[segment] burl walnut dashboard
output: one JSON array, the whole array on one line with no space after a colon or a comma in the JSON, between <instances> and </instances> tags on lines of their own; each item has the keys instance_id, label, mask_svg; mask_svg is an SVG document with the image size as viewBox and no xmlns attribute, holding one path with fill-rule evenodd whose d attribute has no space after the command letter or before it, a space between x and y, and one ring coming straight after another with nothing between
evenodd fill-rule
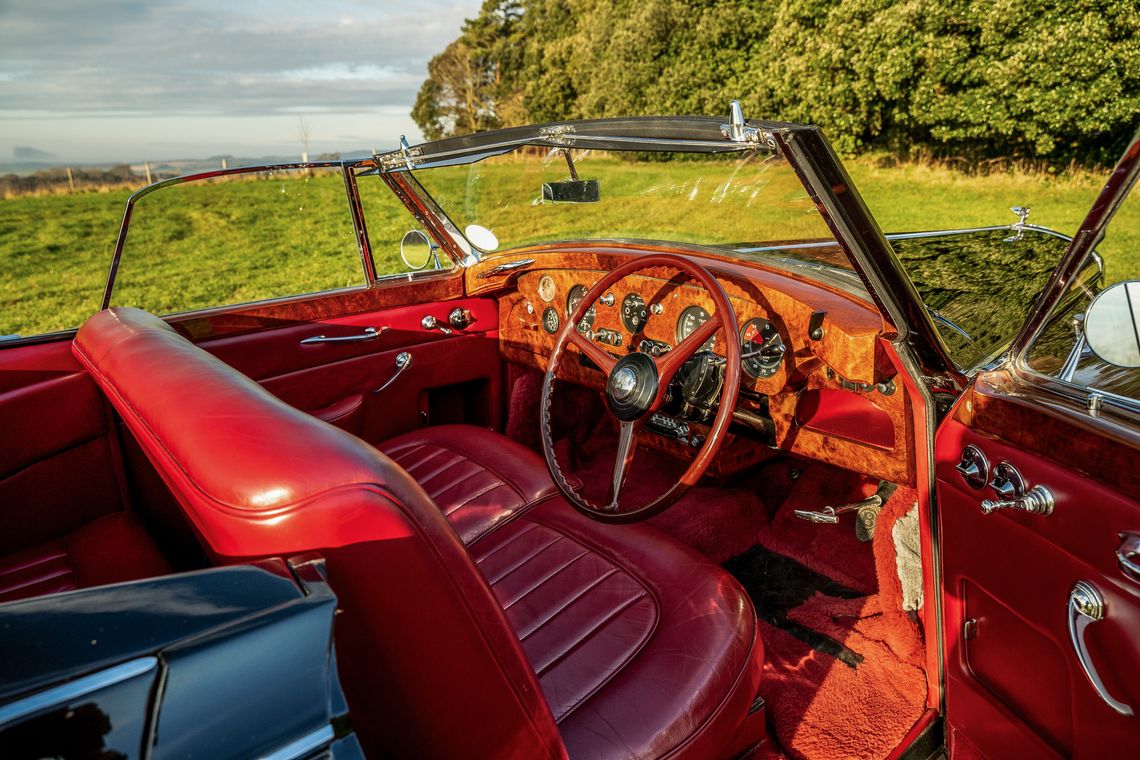
<instances>
[{"instance_id":1,"label":"burl walnut dashboard","mask_svg":"<svg viewBox=\"0 0 1140 760\"><path fill-rule=\"evenodd\" d=\"M887 344L879 338L885 326L877 311L857 297L784 273L731 262L701 260L723 286L735 310L736 328L729 334L722 328L701 350L708 353L701 366L723 363L725 339L741 341L742 373L733 431L710 470L726 476L768 457L775 448L898 483L913 483L913 413ZM702 287L674 269L645 269L618 282L595 303L575 329L617 357L636 350L656 355L669 350L714 313L714 303ZM607 271L628 258L628 253L576 251L543 255L529 269L511 278L512 285L499 298L500 348L505 359L545 371L557 334L580 299ZM712 412L685 393L683 403L652 420L643 442L684 456L702 441ZM603 390L606 378L571 345L558 370L560 379ZM469 285L488 287L485 280L469 279Z\"/></svg>"}]
</instances>

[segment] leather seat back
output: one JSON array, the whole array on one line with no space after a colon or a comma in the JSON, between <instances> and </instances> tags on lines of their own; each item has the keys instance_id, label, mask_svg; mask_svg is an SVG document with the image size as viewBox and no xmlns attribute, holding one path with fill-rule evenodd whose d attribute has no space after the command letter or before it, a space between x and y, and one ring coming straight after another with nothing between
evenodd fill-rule
<instances>
[{"instance_id":1,"label":"leather seat back","mask_svg":"<svg viewBox=\"0 0 1140 760\"><path fill-rule=\"evenodd\" d=\"M459 757L561 757L566 753L533 671L491 591L446 520L416 482L386 456L354 437L285 404L248 378L189 342L159 318L138 309L117 308L97 313L78 331L73 350L111 402L180 504L208 552L220 563L318 550L326 559L329 579L340 600L336 639L340 669L354 717L354 726L366 746L384 754Z\"/></svg>"}]
</instances>

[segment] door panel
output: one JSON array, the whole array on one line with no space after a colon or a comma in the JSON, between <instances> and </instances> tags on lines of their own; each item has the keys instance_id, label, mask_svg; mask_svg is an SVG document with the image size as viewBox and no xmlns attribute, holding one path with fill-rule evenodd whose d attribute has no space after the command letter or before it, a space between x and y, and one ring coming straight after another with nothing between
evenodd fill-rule
<instances>
[{"instance_id":1,"label":"door panel","mask_svg":"<svg viewBox=\"0 0 1140 760\"><path fill-rule=\"evenodd\" d=\"M287 403L341 426L373 444L428 423L463 421L497 427L501 414L501 372L498 348L497 305L493 299L462 299L451 301L390 308L205 341L198 344L232 366L250 376ZM438 329L425 329L421 320L430 315L446 326L449 313L455 308L468 309L474 320L467 329L446 334ZM304 339L362 336L369 327L380 333L378 338L359 342L302 343ZM407 352L412 362L397 376L397 355ZM392 383L378 393L374 392L391 379Z\"/></svg>"},{"instance_id":2,"label":"door panel","mask_svg":"<svg viewBox=\"0 0 1140 760\"><path fill-rule=\"evenodd\" d=\"M1098 463L1087 419L1078 426L1042 400L1034 417L1025 412L1032 399L1031 389L1004 385L1000 392L981 378L965 395L937 435L936 469L942 543L946 646L947 720L988 757L1127 756L1140 742L1140 724L1136 717L1119 715L1100 699L1081 668L1068 628L1068 596L1077 580L1089 582L1104 596L1106 615L1084 633L1095 666L1114 698L1140 708L1140 585L1122 574L1115 557L1121 531L1140 531L1140 507L1133 494L1118 491L1119 475L1111 470L1127 441L1101 437L1099 449L1112 454ZM1023 474L1027 487L1043 485L1052 493L1056 506L1049 516L1003 509L987 515L980 510L983 499L998 499L990 485L976 491L955 468L966 445L976 446L987 458L990 471L1000 462L1010 462ZM1140 459L1131 447L1133 468Z\"/></svg>"},{"instance_id":3,"label":"door panel","mask_svg":"<svg viewBox=\"0 0 1140 760\"><path fill-rule=\"evenodd\" d=\"M108 415L102 396L71 353L71 340L0 349L0 465L0 555L57 539L104 514L123 509L116 449L108 431Z\"/></svg>"}]
</instances>

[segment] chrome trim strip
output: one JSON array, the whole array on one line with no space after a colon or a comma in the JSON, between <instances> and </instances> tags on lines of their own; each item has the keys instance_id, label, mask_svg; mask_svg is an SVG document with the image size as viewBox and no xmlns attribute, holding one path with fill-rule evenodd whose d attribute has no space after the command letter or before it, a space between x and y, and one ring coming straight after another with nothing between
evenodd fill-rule
<instances>
[{"instance_id":1,"label":"chrome trim strip","mask_svg":"<svg viewBox=\"0 0 1140 760\"><path fill-rule=\"evenodd\" d=\"M158 658L150 656L130 661L37 693L0 707L0 726L19 720L61 705L88 694L131 679L155 670L158 666Z\"/></svg>"},{"instance_id":2,"label":"chrome trim strip","mask_svg":"<svg viewBox=\"0 0 1140 760\"><path fill-rule=\"evenodd\" d=\"M306 756L328 744L336 737L331 725L326 724L320 728L307 734L272 752L263 756L260 760L293 760Z\"/></svg>"}]
</instances>

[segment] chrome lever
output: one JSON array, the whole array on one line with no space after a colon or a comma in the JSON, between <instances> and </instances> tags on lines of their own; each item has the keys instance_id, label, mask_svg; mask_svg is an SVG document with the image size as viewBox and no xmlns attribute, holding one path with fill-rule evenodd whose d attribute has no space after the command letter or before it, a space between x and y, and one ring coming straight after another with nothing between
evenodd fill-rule
<instances>
[{"instance_id":1,"label":"chrome lever","mask_svg":"<svg viewBox=\"0 0 1140 760\"><path fill-rule=\"evenodd\" d=\"M1050 491L1042 485L1036 485L1027 492L1019 496L1003 500L983 500L981 504L981 510L983 514L988 515L998 510L1009 509L1044 516L1052 514L1055 505L1055 501Z\"/></svg>"},{"instance_id":2,"label":"chrome lever","mask_svg":"<svg viewBox=\"0 0 1140 760\"><path fill-rule=\"evenodd\" d=\"M1124 532L1119 534L1122 541L1116 552L1117 562L1122 572L1126 577L1135 582L1140 582L1140 544L1140 534Z\"/></svg>"},{"instance_id":3,"label":"chrome lever","mask_svg":"<svg viewBox=\"0 0 1140 760\"><path fill-rule=\"evenodd\" d=\"M396 372L379 387L371 391L373 395L381 392L391 385L402 374L412 365L412 354L406 351L398 353L395 359Z\"/></svg>"},{"instance_id":4,"label":"chrome lever","mask_svg":"<svg viewBox=\"0 0 1140 760\"><path fill-rule=\"evenodd\" d=\"M453 329L447 326L434 316L430 315L425 315L421 321L421 326L426 330L438 330L445 334L450 335L455 332Z\"/></svg>"},{"instance_id":5,"label":"chrome lever","mask_svg":"<svg viewBox=\"0 0 1140 760\"><path fill-rule=\"evenodd\" d=\"M324 335L319 335L306 338L300 341L300 345L309 345L327 343L346 343L363 342L378 339L381 335L390 329L386 325L379 328L371 327L365 328L364 333L353 335L327 337Z\"/></svg>"},{"instance_id":6,"label":"chrome lever","mask_svg":"<svg viewBox=\"0 0 1140 760\"><path fill-rule=\"evenodd\" d=\"M793 514L801 519L818 524L837 524L839 520L839 515L847 512L881 508L884 502L884 498L879 492L867 498L857 502L841 505L837 507L827 506L818 511L808 510L794 510Z\"/></svg>"},{"instance_id":7,"label":"chrome lever","mask_svg":"<svg viewBox=\"0 0 1140 760\"><path fill-rule=\"evenodd\" d=\"M1076 582L1070 593L1068 603L1068 631L1082 669L1096 692L1109 707L1121 715L1130 716L1134 714L1130 706L1113 698L1102 681L1089 655L1084 637L1086 629L1094 623L1104 619L1106 613L1104 600L1099 591L1090 583L1082 580Z\"/></svg>"}]
</instances>

